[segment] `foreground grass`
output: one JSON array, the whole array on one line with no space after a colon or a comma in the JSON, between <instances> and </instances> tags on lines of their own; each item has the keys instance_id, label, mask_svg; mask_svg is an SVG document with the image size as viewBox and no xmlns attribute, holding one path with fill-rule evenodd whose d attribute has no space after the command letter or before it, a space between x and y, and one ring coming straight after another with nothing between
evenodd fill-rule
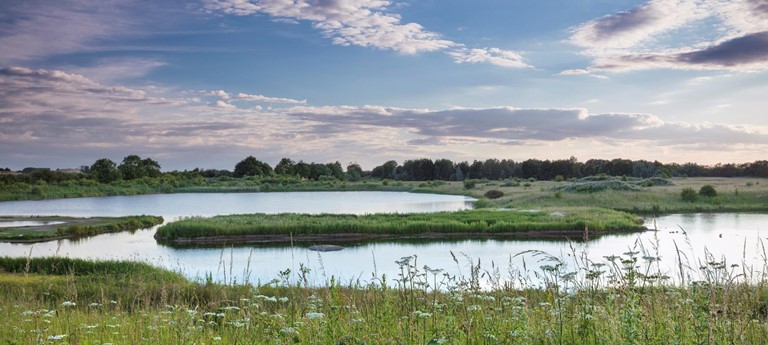
<instances>
[{"instance_id":1,"label":"foreground grass","mask_svg":"<svg viewBox=\"0 0 768 345\"><path fill-rule=\"evenodd\" d=\"M222 240L228 237L264 235L291 235L293 240L300 240L303 235L332 235L338 239L344 239L342 235L389 235L412 236L441 234L468 235L477 234L482 235L527 232L539 232L543 233L561 231L583 232L587 229L594 233L615 230L638 230L645 229L638 217L625 213L605 209L583 208L570 208L565 212L552 212L536 210L517 211L509 210L470 210L453 212L402 214L341 215L331 214L312 215L308 214L254 214L217 216L208 218L196 217L183 219L160 227L155 236L158 240L171 241L181 239L189 240L197 238L216 237Z\"/></svg>"},{"instance_id":2,"label":"foreground grass","mask_svg":"<svg viewBox=\"0 0 768 345\"><path fill-rule=\"evenodd\" d=\"M746 283L738 273L717 265L708 265L704 280L682 287L663 284L661 277L640 274L645 264L635 253L627 253L607 266L585 268L582 276L564 271L560 263L544 266L539 272L544 283L515 287L497 282L484 289L479 288L484 279L477 265L467 277L448 276L438 269L420 268L414 256L398 260L402 272L392 280L382 277L350 286L341 286L331 278L324 287L304 287L301 278L311 272L299 271L296 284L289 281L290 272L266 286L203 284L188 282L176 274L134 262L95 262L57 258L39 259L0 259L0 298L0 339L11 344L67 343L248 344L690 344L759 344L768 339L766 312L768 308L768 290L764 281Z\"/></svg>"},{"instance_id":3,"label":"foreground grass","mask_svg":"<svg viewBox=\"0 0 768 345\"><path fill-rule=\"evenodd\" d=\"M108 217L101 217L83 218L54 216L48 217L39 216L33 217L5 216L0 217L0 221L31 221L51 224L17 227L8 227L0 228L0 241L17 242L36 242L67 238L75 238L122 231L133 231L152 227L163 223L163 217L142 215L142 216Z\"/></svg>"}]
</instances>

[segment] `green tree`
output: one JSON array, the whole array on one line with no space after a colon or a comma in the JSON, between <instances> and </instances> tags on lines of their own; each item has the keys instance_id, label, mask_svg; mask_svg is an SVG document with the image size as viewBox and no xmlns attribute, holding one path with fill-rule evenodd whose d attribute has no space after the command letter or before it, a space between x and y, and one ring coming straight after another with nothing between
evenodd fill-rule
<instances>
[{"instance_id":1,"label":"green tree","mask_svg":"<svg viewBox=\"0 0 768 345\"><path fill-rule=\"evenodd\" d=\"M349 180L354 182L358 181L362 178L363 174L363 171L359 164L355 163L350 163L347 167L347 173L346 173Z\"/></svg>"},{"instance_id":2,"label":"green tree","mask_svg":"<svg viewBox=\"0 0 768 345\"><path fill-rule=\"evenodd\" d=\"M341 165L338 161L335 162L326 164L330 171L332 176L338 180L342 180L342 181L346 179L346 175L344 174L343 169Z\"/></svg>"},{"instance_id":3,"label":"green tree","mask_svg":"<svg viewBox=\"0 0 768 345\"><path fill-rule=\"evenodd\" d=\"M296 163L292 160L288 158L282 158L279 162L274 168L274 172L279 175L294 175L295 173L295 167Z\"/></svg>"},{"instance_id":4,"label":"green tree","mask_svg":"<svg viewBox=\"0 0 768 345\"><path fill-rule=\"evenodd\" d=\"M92 177L96 180L101 183L108 183L113 182L119 180L121 176L116 164L116 163L111 160L106 158L101 158L103 159L99 159L93 163L90 168L90 173Z\"/></svg>"},{"instance_id":5,"label":"green tree","mask_svg":"<svg viewBox=\"0 0 768 345\"><path fill-rule=\"evenodd\" d=\"M131 180L140 178L145 176L143 170L141 166L141 158L137 155L128 155L123 159L121 164L118 167L123 179L127 180Z\"/></svg>"},{"instance_id":6,"label":"green tree","mask_svg":"<svg viewBox=\"0 0 768 345\"><path fill-rule=\"evenodd\" d=\"M151 177L158 177L162 175L161 171L161 167L159 163L150 158L146 158L141 161L140 166L146 176Z\"/></svg>"},{"instance_id":7,"label":"green tree","mask_svg":"<svg viewBox=\"0 0 768 345\"><path fill-rule=\"evenodd\" d=\"M263 162L258 160L254 156L249 156L236 164L233 174L234 177L238 178L246 176L266 176L272 174L272 168L267 164Z\"/></svg>"}]
</instances>

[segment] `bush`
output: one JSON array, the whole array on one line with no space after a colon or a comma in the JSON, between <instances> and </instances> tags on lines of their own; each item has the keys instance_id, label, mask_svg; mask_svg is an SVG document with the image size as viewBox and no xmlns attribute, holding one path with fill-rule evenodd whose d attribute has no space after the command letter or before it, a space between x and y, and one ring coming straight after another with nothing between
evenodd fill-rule
<instances>
[{"instance_id":1,"label":"bush","mask_svg":"<svg viewBox=\"0 0 768 345\"><path fill-rule=\"evenodd\" d=\"M717 196L717 192L713 186L711 185L705 185L701 187L699 191L699 195L706 197L715 197Z\"/></svg>"},{"instance_id":2,"label":"bush","mask_svg":"<svg viewBox=\"0 0 768 345\"><path fill-rule=\"evenodd\" d=\"M491 199L496 199L500 198L504 196L504 194L502 191L496 190L488 190L484 195L486 198Z\"/></svg>"},{"instance_id":3,"label":"bush","mask_svg":"<svg viewBox=\"0 0 768 345\"><path fill-rule=\"evenodd\" d=\"M476 185L476 181L472 180L464 180L463 184L465 189L471 189L475 187Z\"/></svg>"},{"instance_id":4,"label":"bush","mask_svg":"<svg viewBox=\"0 0 768 345\"><path fill-rule=\"evenodd\" d=\"M684 188L681 192L681 199L686 202L694 202L696 201L698 196L695 191L691 188Z\"/></svg>"},{"instance_id":5,"label":"bush","mask_svg":"<svg viewBox=\"0 0 768 345\"><path fill-rule=\"evenodd\" d=\"M557 175L556 177L555 175L554 181L557 182L561 182L565 180L565 179L563 175Z\"/></svg>"}]
</instances>

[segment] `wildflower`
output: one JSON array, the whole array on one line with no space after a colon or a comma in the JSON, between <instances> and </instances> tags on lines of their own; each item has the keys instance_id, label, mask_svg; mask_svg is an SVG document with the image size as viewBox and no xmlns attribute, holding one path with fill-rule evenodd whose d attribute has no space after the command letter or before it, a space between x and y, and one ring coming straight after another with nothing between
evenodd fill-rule
<instances>
[{"instance_id":1,"label":"wildflower","mask_svg":"<svg viewBox=\"0 0 768 345\"><path fill-rule=\"evenodd\" d=\"M213 340L216 341L221 341L222 339L223 338L216 336L218 337L214 337Z\"/></svg>"},{"instance_id":2,"label":"wildflower","mask_svg":"<svg viewBox=\"0 0 768 345\"><path fill-rule=\"evenodd\" d=\"M323 313L315 312L310 312L306 314L306 317L309 319L319 319L324 317L325 316Z\"/></svg>"},{"instance_id":3,"label":"wildflower","mask_svg":"<svg viewBox=\"0 0 768 345\"><path fill-rule=\"evenodd\" d=\"M289 298L287 297L280 297L278 300L283 303L287 303L289 300Z\"/></svg>"},{"instance_id":4,"label":"wildflower","mask_svg":"<svg viewBox=\"0 0 768 345\"><path fill-rule=\"evenodd\" d=\"M90 302L89 307L101 307L102 305L102 304L94 302L92 303L91 304Z\"/></svg>"},{"instance_id":5,"label":"wildflower","mask_svg":"<svg viewBox=\"0 0 768 345\"><path fill-rule=\"evenodd\" d=\"M62 306L67 307L72 307L76 306L76 303L74 302L68 301L64 301L62 304Z\"/></svg>"},{"instance_id":6,"label":"wildflower","mask_svg":"<svg viewBox=\"0 0 768 345\"><path fill-rule=\"evenodd\" d=\"M474 311L480 310L482 308L478 305L471 305L467 307L467 311L471 312Z\"/></svg>"},{"instance_id":7,"label":"wildflower","mask_svg":"<svg viewBox=\"0 0 768 345\"><path fill-rule=\"evenodd\" d=\"M287 327L280 329L280 331L279 332L284 335L293 335L298 334L298 331L291 327Z\"/></svg>"},{"instance_id":8,"label":"wildflower","mask_svg":"<svg viewBox=\"0 0 768 345\"><path fill-rule=\"evenodd\" d=\"M67 336L66 334L61 334L59 335L52 335L48 336L48 340L60 340Z\"/></svg>"},{"instance_id":9,"label":"wildflower","mask_svg":"<svg viewBox=\"0 0 768 345\"><path fill-rule=\"evenodd\" d=\"M432 314L427 312L423 312L418 310L412 313L417 318L431 318L432 316Z\"/></svg>"}]
</instances>

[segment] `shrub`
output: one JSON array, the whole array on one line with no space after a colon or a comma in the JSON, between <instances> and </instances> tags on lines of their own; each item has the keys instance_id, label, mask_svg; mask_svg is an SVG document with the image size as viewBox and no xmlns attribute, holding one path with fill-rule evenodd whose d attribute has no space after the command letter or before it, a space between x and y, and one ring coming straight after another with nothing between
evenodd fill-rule
<instances>
[{"instance_id":1,"label":"shrub","mask_svg":"<svg viewBox=\"0 0 768 345\"><path fill-rule=\"evenodd\" d=\"M694 202L696 201L698 196L695 191L691 188L684 188L681 192L681 199L686 202Z\"/></svg>"},{"instance_id":2,"label":"shrub","mask_svg":"<svg viewBox=\"0 0 768 345\"><path fill-rule=\"evenodd\" d=\"M701 187L699 191L699 195L706 197L715 197L717 196L717 192L713 186L711 185L705 185Z\"/></svg>"},{"instance_id":3,"label":"shrub","mask_svg":"<svg viewBox=\"0 0 768 345\"><path fill-rule=\"evenodd\" d=\"M504 194L502 191L496 190L488 190L484 195L486 198L491 199L496 199L500 198L504 196Z\"/></svg>"},{"instance_id":4,"label":"shrub","mask_svg":"<svg viewBox=\"0 0 768 345\"><path fill-rule=\"evenodd\" d=\"M472 180L464 180L463 184L465 189L471 189L475 187L476 185L476 181Z\"/></svg>"},{"instance_id":5,"label":"shrub","mask_svg":"<svg viewBox=\"0 0 768 345\"><path fill-rule=\"evenodd\" d=\"M565 179L563 175L557 175L556 177L555 175L554 181L557 182L563 182Z\"/></svg>"}]
</instances>

